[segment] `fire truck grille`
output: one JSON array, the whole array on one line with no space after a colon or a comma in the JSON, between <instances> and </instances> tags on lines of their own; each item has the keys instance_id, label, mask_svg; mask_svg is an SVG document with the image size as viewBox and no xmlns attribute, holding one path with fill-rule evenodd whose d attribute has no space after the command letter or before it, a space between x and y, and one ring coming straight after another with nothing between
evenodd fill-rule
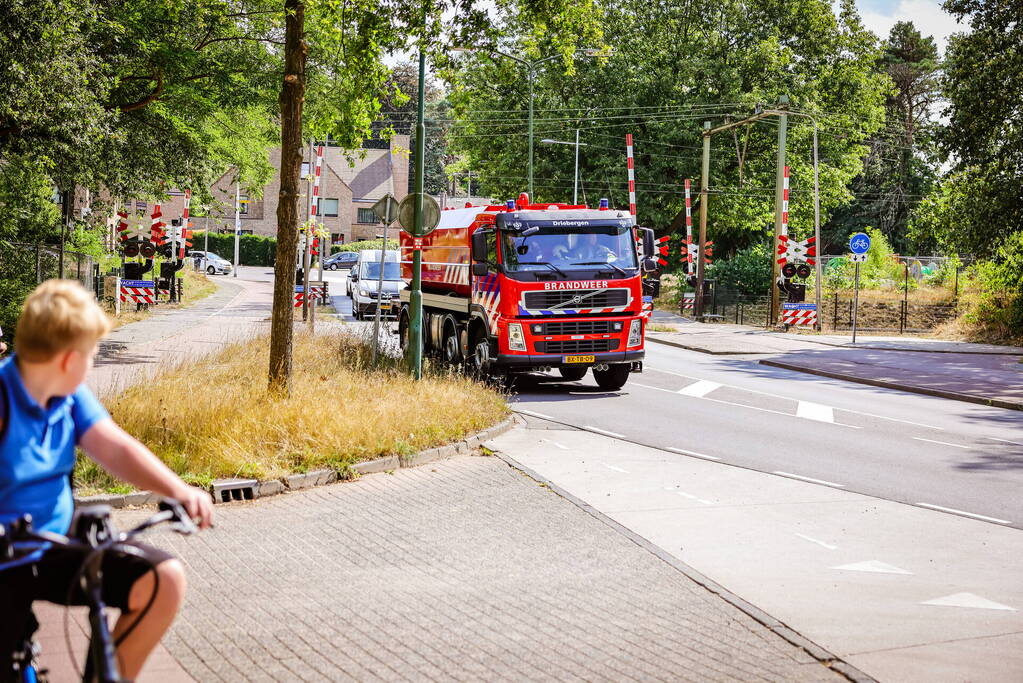
<instances>
[{"instance_id":1,"label":"fire truck grille","mask_svg":"<svg viewBox=\"0 0 1023 683\"><path fill-rule=\"evenodd\" d=\"M571 321L542 323L542 334L551 336L562 335L597 334L606 334L612 332L612 325L610 321L604 320L590 320L586 321Z\"/></svg>"},{"instance_id":2,"label":"fire truck grille","mask_svg":"<svg viewBox=\"0 0 1023 683\"><path fill-rule=\"evenodd\" d=\"M535 343L537 353L559 354L592 353L614 351L619 347L619 339L598 339L596 340L572 340L539 342Z\"/></svg>"},{"instance_id":3,"label":"fire truck grille","mask_svg":"<svg viewBox=\"0 0 1023 683\"><path fill-rule=\"evenodd\" d=\"M566 303L564 307L571 310L578 309L583 309L617 307L627 305L629 296L628 289L624 287L615 287L601 291L592 289L586 290L531 291L524 293L523 300L525 308L531 310L547 310ZM584 297L576 303L567 304L580 296Z\"/></svg>"}]
</instances>

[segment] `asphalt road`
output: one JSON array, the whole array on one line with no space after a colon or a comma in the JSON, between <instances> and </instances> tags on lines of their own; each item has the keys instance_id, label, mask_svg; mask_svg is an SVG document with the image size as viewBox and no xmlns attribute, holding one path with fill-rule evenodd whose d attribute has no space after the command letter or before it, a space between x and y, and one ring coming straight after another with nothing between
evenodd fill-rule
<instances>
[{"instance_id":1,"label":"asphalt road","mask_svg":"<svg viewBox=\"0 0 1023 683\"><path fill-rule=\"evenodd\" d=\"M552 377L519 385L515 410L690 457L698 457L899 502L960 514L1001 525L1023 528L1023 417L1017 412L841 382L759 365L754 359L722 358L649 343L644 373L633 375L623 391L609 394L597 388L590 377L575 383L563 383Z\"/></svg>"}]
</instances>

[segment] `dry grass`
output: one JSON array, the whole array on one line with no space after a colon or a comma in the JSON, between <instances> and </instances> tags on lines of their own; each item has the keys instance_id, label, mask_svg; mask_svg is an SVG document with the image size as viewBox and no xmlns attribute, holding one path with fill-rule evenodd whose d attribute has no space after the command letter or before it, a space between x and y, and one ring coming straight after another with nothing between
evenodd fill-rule
<instances>
[{"instance_id":1,"label":"dry grass","mask_svg":"<svg viewBox=\"0 0 1023 683\"><path fill-rule=\"evenodd\" d=\"M191 482L206 486L213 478L239 476L267 479L318 468L333 468L343 473L351 463L390 454L407 454L458 439L494 424L509 413L503 396L491 389L459 375L427 373L419 383L410 378L395 359L385 359L385 369L369 369L369 350L363 341L340 333L313 335L300 333L295 336L292 393L287 399L273 400L267 395L268 337L230 346L221 352L159 375L151 382L138 385L104 402L117 422L154 451L170 467ZM116 483L84 457L75 479L83 495L98 490L118 490Z\"/></svg>"},{"instance_id":2,"label":"dry grass","mask_svg":"<svg viewBox=\"0 0 1023 683\"><path fill-rule=\"evenodd\" d=\"M673 333L679 331L677 326L662 324L649 324L646 329L650 332L654 332Z\"/></svg>"}]
</instances>

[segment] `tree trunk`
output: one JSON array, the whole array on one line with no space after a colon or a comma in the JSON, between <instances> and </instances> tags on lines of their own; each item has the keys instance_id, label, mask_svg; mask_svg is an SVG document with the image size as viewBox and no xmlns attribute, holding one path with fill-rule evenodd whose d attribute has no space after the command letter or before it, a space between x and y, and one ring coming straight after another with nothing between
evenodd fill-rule
<instances>
[{"instance_id":1,"label":"tree trunk","mask_svg":"<svg viewBox=\"0 0 1023 683\"><path fill-rule=\"evenodd\" d=\"M293 306L297 254L299 181L302 157L302 118L305 84L305 71L307 48L304 38L304 0L285 0L286 24L285 49L285 71L279 100L281 117L281 153L279 201L277 211L278 230L276 248L274 290L271 329L269 375L269 389L272 395L288 395L292 368Z\"/></svg>"}]
</instances>

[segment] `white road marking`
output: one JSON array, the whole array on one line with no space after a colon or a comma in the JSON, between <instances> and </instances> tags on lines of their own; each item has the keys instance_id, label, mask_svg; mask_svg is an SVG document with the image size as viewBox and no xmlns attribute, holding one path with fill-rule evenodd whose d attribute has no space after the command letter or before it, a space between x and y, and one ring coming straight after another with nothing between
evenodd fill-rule
<instances>
[{"instance_id":1,"label":"white road marking","mask_svg":"<svg viewBox=\"0 0 1023 683\"><path fill-rule=\"evenodd\" d=\"M830 423L834 423L834 409L828 406L807 401L799 401L797 408L797 417Z\"/></svg>"},{"instance_id":2,"label":"white road marking","mask_svg":"<svg viewBox=\"0 0 1023 683\"><path fill-rule=\"evenodd\" d=\"M945 431L944 427L936 426L862 411L845 408L837 408L838 410L864 416L903 423L940 431ZM799 399L772 393L751 389L735 385L721 385L752 393L762 395L774 398L799 401ZM643 369L684 378L698 380L698 378L648 366ZM647 386L645 387L665 391L670 391L653 387ZM637 384L633 382L629 384Z\"/></svg>"},{"instance_id":3,"label":"white road marking","mask_svg":"<svg viewBox=\"0 0 1023 683\"><path fill-rule=\"evenodd\" d=\"M623 439L626 438L624 435L617 433L605 430L595 427L587 425L583 425L583 429L584 429L615 438Z\"/></svg>"},{"instance_id":4,"label":"white road marking","mask_svg":"<svg viewBox=\"0 0 1023 683\"><path fill-rule=\"evenodd\" d=\"M683 395L700 398L704 397L708 394L721 387L722 385L718 383L705 380L700 380L678 391L677 393Z\"/></svg>"},{"instance_id":5,"label":"white road marking","mask_svg":"<svg viewBox=\"0 0 1023 683\"><path fill-rule=\"evenodd\" d=\"M712 456L695 452L677 448L671 447L667 447L667 451L668 450L681 454L716 461L721 459L718 457Z\"/></svg>"},{"instance_id":6,"label":"white road marking","mask_svg":"<svg viewBox=\"0 0 1023 683\"><path fill-rule=\"evenodd\" d=\"M940 441L933 440L920 437L912 437L913 439L936 444L964 449L971 449L971 447L969 446Z\"/></svg>"},{"instance_id":7,"label":"white road marking","mask_svg":"<svg viewBox=\"0 0 1023 683\"><path fill-rule=\"evenodd\" d=\"M799 533L795 533L796 536L803 539L821 546L827 549L832 550L836 550L838 547Z\"/></svg>"},{"instance_id":8,"label":"white road marking","mask_svg":"<svg viewBox=\"0 0 1023 683\"><path fill-rule=\"evenodd\" d=\"M794 474L781 471L774 471L773 474L797 479L813 483L821 484L840 488L844 488L844 485Z\"/></svg>"},{"instance_id":9,"label":"white road marking","mask_svg":"<svg viewBox=\"0 0 1023 683\"><path fill-rule=\"evenodd\" d=\"M570 450L569 448L555 441L547 439L544 439L541 441L545 441L551 444L560 449L565 450Z\"/></svg>"},{"instance_id":10,"label":"white road marking","mask_svg":"<svg viewBox=\"0 0 1023 683\"><path fill-rule=\"evenodd\" d=\"M944 606L974 608L1010 611L1017 611L1016 609L987 599L971 593L964 592L941 597L919 603L925 605Z\"/></svg>"},{"instance_id":11,"label":"white road marking","mask_svg":"<svg viewBox=\"0 0 1023 683\"><path fill-rule=\"evenodd\" d=\"M678 494L688 499L694 500L702 504L709 505L713 505L712 501L705 500L691 494L679 491Z\"/></svg>"},{"instance_id":12,"label":"white road marking","mask_svg":"<svg viewBox=\"0 0 1023 683\"><path fill-rule=\"evenodd\" d=\"M551 420L555 420L552 417L539 413L519 408L514 408L515 412L517 412L542 419Z\"/></svg>"},{"instance_id":13,"label":"white road marking","mask_svg":"<svg viewBox=\"0 0 1023 683\"><path fill-rule=\"evenodd\" d=\"M1011 524L1011 521L991 517L968 512L960 510L927 503L917 503L917 505L928 508L960 515L1001 524Z\"/></svg>"},{"instance_id":14,"label":"white road marking","mask_svg":"<svg viewBox=\"0 0 1023 683\"><path fill-rule=\"evenodd\" d=\"M704 396L702 400L754 410L794 418L798 416L775 410L717 399ZM630 386L645 388L678 395L678 392L651 386L631 381ZM855 429L861 429L861 427L842 423L832 422L832 425ZM757 394L763 392L753 392Z\"/></svg>"},{"instance_id":15,"label":"white road marking","mask_svg":"<svg viewBox=\"0 0 1023 683\"><path fill-rule=\"evenodd\" d=\"M622 468L612 465L604 464L605 467L609 469L617 472L629 474L627 473L630 473L626 470Z\"/></svg>"},{"instance_id":16,"label":"white road marking","mask_svg":"<svg viewBox=\"0 0 1023 683\"><path fill-rule=\"evenodd\" d=\"M830 568L836 570L894 574L911 575L914 573L877 560L871 560L862 562L849 564L833 567Z\"/></svg>"},{"instance_id":17,"label":"white road marking","mask_svg":"<svg viewBox=\"0 0 1023 683\"><path fill-rule=\"evenodd\" d=\"M992 437L985 437L991 440L997 441L1013 445L1023 446L1023 443Z\"/></svg>"}]
</instances>

